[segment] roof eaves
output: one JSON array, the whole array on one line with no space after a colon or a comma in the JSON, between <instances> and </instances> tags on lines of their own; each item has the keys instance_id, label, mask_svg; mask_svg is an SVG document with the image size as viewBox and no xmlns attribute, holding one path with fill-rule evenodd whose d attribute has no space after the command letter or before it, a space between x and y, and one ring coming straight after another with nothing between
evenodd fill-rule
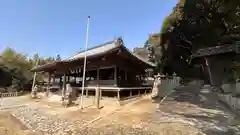
<instances>
[{"instance_id":1,"label":"roof eaves","mask_svg":"<svg viewBox=\"0 0 240 135\"><path fill-rule=\"evenodd\" d=\"M150 62L147 60L136 54L132 52L127 48L123 45L124 49L125 49L134 57L135 57L141 61L153 67L157 67L156 66L154 63Z\"/></svg>"},{"instance_id":2,"label":"roof eaves","mask_svg":"<svg viewBox=\"0 0 240 135\"><path fill-rule=\"evenodd\" d=\"M101 47L115 42L115 40L114 40L107 42L103 44L98 45L87 49L87 51L88 51ZM72 56L64 60L68 60L77 55L81 53L85 52L85 50L81 50L83 51L78 52Z\"/></svg>"}]
</instances>

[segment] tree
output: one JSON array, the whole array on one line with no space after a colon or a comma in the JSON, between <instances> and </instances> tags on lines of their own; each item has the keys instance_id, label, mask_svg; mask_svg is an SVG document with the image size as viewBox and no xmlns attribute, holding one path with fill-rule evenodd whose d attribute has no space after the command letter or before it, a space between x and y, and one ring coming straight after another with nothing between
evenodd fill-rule
<instances>
[{"instance_id":1,"label":"tree","mask_svg":"<svg viewBox=\"0 0 240 135\"><path fill-rule=\"evenodd\" d=\"M164 54L170 67L175 71L182 76L192 76L196 75L195 69L197 70L191 62L191 56L196 50L200 48L219 45L232 43L240 39L239 32L240 34L240 23L239 19L240 9L239 10L240 1L236 0L186 0L185 5L174 8L173 12L167 17L163 24L163 27L161 31L162 36L160 45L162 46Z\"/></svg>"},{"instance_id":2,"label":"tree","mask_svg":"<svg viewBox=\"0 0 240 135\"><path fill-rule=\"evenodd\" d=\"M33 77L33 73L29 70L31 69L35 66L38 59L40 60L40 64L44 64L50 62L55 61L55 58L51 57L45 58L40 58L38 54L34 54L32 58L27 58L27 55L25 55L21 53L16 52L14 49L10 48L6 48L0 55L0 77L1 75L0 82L0 88L2 87L8 91L11 91L27 89L31 90L31 85ZM42 81L44 76L45 75L37 75L37 79L36 77L37 82ZM60 56L57 58L56 59L60 59Z\"/></svg>"},{"instance_id":3,"label":"tree","mask_svg":"<svg viewBox=\"0 0 240 135\"><path fill-rule=\"evenodd\" d=\"M61 58L59 54L56 56L56 61L61 61Z\"/></svg>"}]
</instances>

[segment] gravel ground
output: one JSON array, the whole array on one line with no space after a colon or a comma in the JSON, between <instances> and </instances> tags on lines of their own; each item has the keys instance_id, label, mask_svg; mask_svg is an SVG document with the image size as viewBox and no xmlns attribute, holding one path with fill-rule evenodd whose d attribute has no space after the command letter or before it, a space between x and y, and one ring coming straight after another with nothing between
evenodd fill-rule
<instances>
[{"instance_id":1,"label":"gravel ground","mask_svg":"<svg viewBox=\"0 0 240 135\"><path fill-rule=\"evenodd\" d=\"M72 118L71 120L64 118L59 115L51 115L44 112L44 109L38 106L34 106L34 104L22 107L17 107L8 111L31 129L40 132L45 135L100 135L98 134L107 135L118 135L122 134L137 135L170 135L174 134L189 135L200 135L204 134L209 135L235 135L240 134L239 128L235 125L231 125L232 120L236 119L236 116L230 112L221 104L217 100L215 94L206 89L196 90L192 88L183 87L183 88L177 90L172 94L160 105L158 109L155 107L158 105L152 103L150 100L144 100L123 108L115 113L110 114L95 122L81 129L81 126L91 119L98 116L99 112L91 112L95 115L89 119L87 114L77 117L78 111L69 114ZM82 115L80 111L78 115Z\"/></svg>"},{"instance_id":2,"label":"gravel ground","mask_svg":"<svg viewBox=\"0 0 240 135\"><path fill-rule=\"evenodd\" d=\"M76 132L77 128L74 123L70 123L65 120L61 119L56 115L50 116L52 115L46 115L38 109L32 106L26 106L24 107L20 107L15 109L11 111L11 114L17 118L21 121L29 128L32 130L41 132L42 133L47 135L48 134L55 134L53 133L63 132L63 133L71 131L74 132Z\"/></svg>"},{"instance_id":3,"label":"gravel ground","mask_svg":"<svg viewBox=\"0 0 240 135\"><path fill-rule=\"evenodd\" d=\"M5 108L3 107L16 106L21 105L27 103L24 101L28 100L28 97L24 96L21 96L17 97L8 97L0 98L0 107L2 107Z\"/></svg>"}]
</instances>

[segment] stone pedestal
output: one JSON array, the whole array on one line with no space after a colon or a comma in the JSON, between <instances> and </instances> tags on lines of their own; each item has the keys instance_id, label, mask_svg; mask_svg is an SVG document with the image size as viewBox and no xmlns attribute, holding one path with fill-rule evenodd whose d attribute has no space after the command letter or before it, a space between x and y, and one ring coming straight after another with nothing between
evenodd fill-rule
<instances>
[{"instance_id":1,"label":"stone pedestal","mask_svg":"<svg viewBox=\"0 0 240 135\"><path fill-rule=\"evenodd\" d=\"M222 87L223 93L227 94L230 93L234 93L232 92L236 91L236 84L228 83L230 84L222 84L221 89Z\"/></svg>"},{"instance_id":2,"label":"stone pedestal","mask_svg":"<svg viewBox=\"0 0 240 135\"><path fill-rule=\"evenodd\" d=\"M236 84L236 88L234 92L233 91L233 96L236 97L240 97L240 83L238 81Z\"/></svg>"},{"instance_id":3,"label":"stone pedestal","mask_svg":"<svg viewBox=\"0 0 240 135\"><path fill-rule=\"evenodd\" d=\"M31 97L33 98L37 98L37 89L38 89L36 85L31 92Z\"/></svg>"}]
</instances>

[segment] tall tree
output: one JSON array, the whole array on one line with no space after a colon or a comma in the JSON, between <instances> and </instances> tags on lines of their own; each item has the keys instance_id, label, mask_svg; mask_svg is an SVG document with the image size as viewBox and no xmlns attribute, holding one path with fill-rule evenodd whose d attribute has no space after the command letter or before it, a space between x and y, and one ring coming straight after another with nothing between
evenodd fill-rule
<instances>
[{"instance_id":1,"label":"tall tree","mask_svg":"<svg viewBox=\"0 0 240 135\"><path fill-rule=\"evenodd\" d=\"M183 76L195 74L194 69L192 64L191 66L191 54L195 52L197 49L205 47L220 45L228 43L232 43L240 39L239 33L240 33L239 9L240 1L236 0L186 0L184 6L180 6L176 7L172 13L168 16L164 23L169 23L162 25L168 27L162 29L162 36L161 45L163 49L166 58L171 67Z\"/></svg>"}]
</instances>

